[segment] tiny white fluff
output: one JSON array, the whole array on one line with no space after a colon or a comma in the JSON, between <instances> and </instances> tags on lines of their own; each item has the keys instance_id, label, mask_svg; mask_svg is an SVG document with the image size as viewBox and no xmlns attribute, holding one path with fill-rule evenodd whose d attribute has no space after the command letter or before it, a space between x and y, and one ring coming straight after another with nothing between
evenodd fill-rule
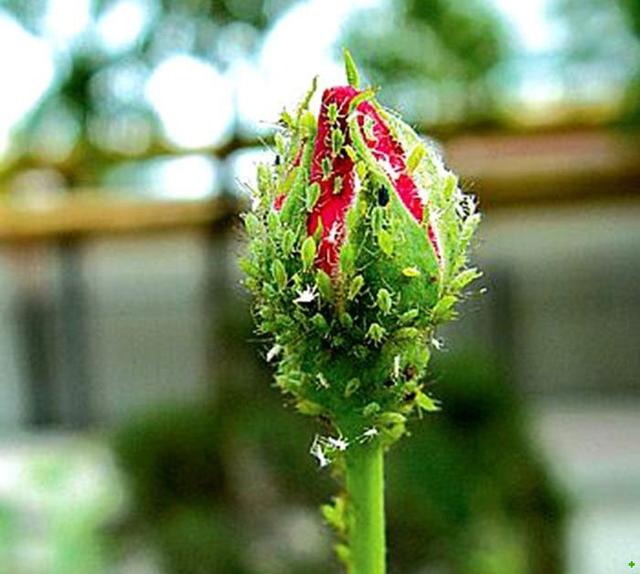
<instances>
[{"instance_id":1,"label":"tiny white fluff","mask_svg":"<svg viewBox=\"0 0 640 574\"><path fill-rule=\"evenodd\" d=\"M317 296L317 292L314 286L308 286L303 290L298 293L298 298L294 299L294 303L306 304L314 301Z\"/></svg>"},{"instance_id":2,"label":"tiny white fluff","mask_svg":"<svg viewBox=\"0 0 640 574\"><path fill-rule=\"evenodd\" d=\"M371 427L367 429L359 436L359 441L361 444L366 442L372 439L378 435L379 433L378 429L375 427Z\"/></svg>"},{"instance_id":3,"label":"tiny white fluff","mask_svg":"<svg viewBox=\"0 0 640 574\"><path fill-rule=\"evenodd\" d=\"M395 379L399 379L400 375L400 355L395 355L394 359L393 374Z\"/></svg>"},{"instance_id":4,"label":"tiny white fluff","mask_svg":"<svg viewBox=\"0 0 640 574\"><path fill-rule=\"evenodd\" d=\"M321 468L328 466L330 462L326 456L324 452L320 437L317 434L314 439L310 448L310 454L316 458Z\"/></svg>"},{"instance_id":5,"label":"tiny white fluff","mask_svg":"<svg viewBox=\"0 0 640 574\"><path fill-rule=\"evenodd\" d=\"M278 344L275 344L267 353L266 358L267 362L271 362L274 358L278 356L282 350L282 346Z\"/></svg>"},{"instance_id":6,"label":"tiny white fluff","mask_svg":"<svg viewBox=\"0 0 640 574\"><path fill-rule=\"evenodd\" d=\"M333 438L335 437L327 437L326 441L328 445L334 448L339 451L345 451L349 445L348 440L343 437Z\"/></svg>"}]
</instances>

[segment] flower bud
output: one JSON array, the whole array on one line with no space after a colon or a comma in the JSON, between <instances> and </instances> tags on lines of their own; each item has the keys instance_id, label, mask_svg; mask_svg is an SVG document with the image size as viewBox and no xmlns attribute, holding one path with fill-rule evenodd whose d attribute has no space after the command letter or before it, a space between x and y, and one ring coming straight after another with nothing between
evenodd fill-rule
<instances>
[{"instance_id":1,"label":"flower bud","mask_svg":"<svg viewBox=\"0 0 640 574\"><path fill-rule=\"evenodd\" d=\"M395 441L404 431L405 417L413 411L433 410L435 402L421 389L436 325L454 317L461 291L480 274L467 266L467 250L479 220L474 201L460 191L456 177L445 168L439 155L407 125L375 101L373 90L358 90L359 77L352 60L347 56L348 85L330 88L324 91L316 122L308 108L311 91L294 115L287 112L283 130L278 133L278 166L260 166L252 213L244 217L250 242L246 259L247 286L253 293L259 332L270 336L279 350L277 383L300 404L315 407L298 409L331 420L342 435L354 441L366 429L375 440Z\"/></svg>"}]
</instances>

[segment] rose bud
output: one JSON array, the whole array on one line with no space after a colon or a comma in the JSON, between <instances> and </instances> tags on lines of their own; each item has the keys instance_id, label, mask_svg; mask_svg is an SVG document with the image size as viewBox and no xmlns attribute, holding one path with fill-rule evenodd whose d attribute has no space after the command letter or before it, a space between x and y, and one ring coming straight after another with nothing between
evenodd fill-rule
<instances>
[{"instance_id":1,"label":"rose bud","mask_svg":"<svg viewBox=\"0 0 640 574\"><path fill-rule=\"evenodd\" d=\"M249 242L243 265L248 289L252 292L258 331L272 340L269 358L277 364L276 382L303 413L320 416L334 424L336 434L348 440L379 440L388 445L404 434L406 417L413 412L434 410L436 406L422 385L437 325L455 316L455 305L465 287L480 274L467 266L467 250L479 219L472 196L461 193L456 176L447 170L438 154L395 114L384 109L375 99L374 90L359 90L356 71L349 63L350 85L330 88L323 92L317 121L308 109L316 84L293 113L283 112L274 142L276 162L259 166L252 210L244 216ZM323 461L341 452L324 442Z\"/></svg>"}]
</instances>

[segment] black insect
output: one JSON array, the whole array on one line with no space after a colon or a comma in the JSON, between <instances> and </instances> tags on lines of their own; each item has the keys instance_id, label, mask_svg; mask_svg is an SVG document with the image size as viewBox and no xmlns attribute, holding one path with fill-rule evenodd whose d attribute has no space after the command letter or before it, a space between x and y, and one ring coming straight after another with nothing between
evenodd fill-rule
<instances>
[{"instance_id":1,"label":"black insect","mask_svg":"<svg viewBox=\"0 0 640 574\"><path fill-rule=\"evenodd\" d=\"M378 188L378 201L379 205L384 207L388 204L389 200L389 194L388 189L384 186L382 186Z\"/></svg>"},{"instance_id":2,"label":"black insect","mask_svg":"<svg viewBox=\"0 0 640 574\"><path fill-rule=\"evenodd\" d=\"M410 402L414 400L416 398L417 394L414 392L410 392L404 395L404 399L406 402Z\"/></svg>"}]
</instances>

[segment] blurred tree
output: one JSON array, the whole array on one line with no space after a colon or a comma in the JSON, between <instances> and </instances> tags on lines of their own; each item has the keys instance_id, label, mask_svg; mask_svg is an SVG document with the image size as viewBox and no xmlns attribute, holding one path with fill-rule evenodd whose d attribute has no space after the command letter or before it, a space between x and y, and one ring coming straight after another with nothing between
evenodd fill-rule
<instances>
[{"instance_id":1,"label":"blurred tree","mask_svg":"<svg viewBox=\"0 0 640 574\"><path fill-rule=\"evenodd\" d=\"M5 167L5 177L30 168L51 168L60 174L67 185L95 185L106 168L124 159L149 157L175 151L175 147L162 135L161 126L143 93L144 84L157 64L173 54L187 54L223 70L239 58L254 56L267 26L295 0L94 0L90 5L89 23L75 36L58 41L47 27L46 15L53 5L56 10L68 11L70 17L77 6L49 0L2 0L0 6L19 21L29 32L46 40L54 49L56 72L54 80L40 105L23 123L14 140L14 161ZM104 40L104 24L112 17L111 28L122 26L134 17L140 19L138 30L122 36L110 44ZM226 146L235 146L237 134L232 128ZM113 16L119 9L121 21L116 22ZM133 5L138 12L129 14Z\"/></svg>"},{"instance_id":2,"label":"blurred tree","mask_svg":"<svg viewBox=\"0 0 640 574\"><path fill-rule=\"evenodd\" d=\"M564 88L569 99L607 98L611 100L621 100L619 119L621 123L640 123L640 2L632 0L556 0L551 5L552 12L564 27L563 39L559 48L560 62L559 68Z\"/></svg>"},{"instance_id":3,"label":"blurred tree","mask_svg":"<svg viewBox=\"0 0 640 574\"><path fill-rule=\"evenodd\" d=\"M510 44L507 33L494 7L484 0L390 0L390 9L386 3L372 10L371 15L359 15L353 18L346 30L345 36L356 58L369 73L374 83L383 86L383 98L391 107L402 110L409 120L421 124L441 126L495 122L497 117L495 70L510 55Z\"/></svg>"}]
</instances>

